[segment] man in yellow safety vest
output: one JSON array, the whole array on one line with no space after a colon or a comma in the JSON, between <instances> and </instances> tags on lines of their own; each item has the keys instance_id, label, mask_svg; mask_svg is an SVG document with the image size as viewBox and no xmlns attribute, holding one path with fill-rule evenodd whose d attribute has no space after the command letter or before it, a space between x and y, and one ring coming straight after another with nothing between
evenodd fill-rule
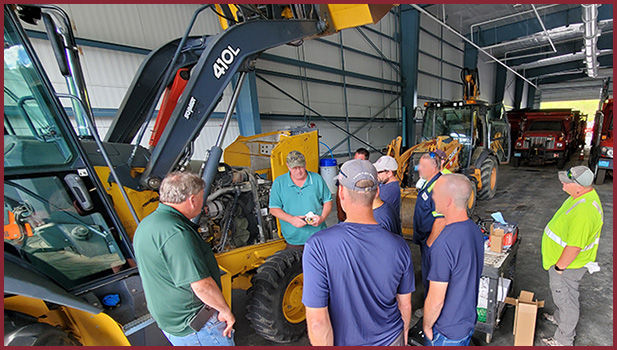
<instances>
[{"instance_id":1,"label":"man in yellow safety vest","mask_svg":"<svg viewBox=\"0 0 617 350\"><path fill-rule=\"evenodd\" d=\"M563 191L570 195L561 206L546 226L542 239L542 256L544 269L549 271L549 284L556 310L553 316L546 313L542 315L546 320L558 326L553 337L542 339L547 345L556 346L572 346L576 334L575 330L579 316L579 284L582 278L588 270L592 273L600 269L595 262L603 220L603 209L597 193L591 186L594 178L593 172L585 166L575 166L566 171L559 172L558 176L563 186Z\"/></svg>"}]
</instances>

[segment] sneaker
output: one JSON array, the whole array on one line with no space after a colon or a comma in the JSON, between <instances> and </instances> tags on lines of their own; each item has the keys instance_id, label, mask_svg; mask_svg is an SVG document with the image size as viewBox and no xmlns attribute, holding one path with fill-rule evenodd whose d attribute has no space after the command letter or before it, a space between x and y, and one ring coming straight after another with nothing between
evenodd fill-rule
<instances>
[{"instance_id":1,"label":"sneaker","mask_svg":"<svg viewBox=\"0 0 617 350\"><path fill-rule=\"evenodd\" d=\"M547 346L564 346L564 345L560 343L552 337L548 338L542 338L542 342Z\"/></svg>"},{"instance_id":2,"label":"sneaker","mask_svg":"<svg viewBox=\"0 0 617 350\"><path fill-rule=\"evenodd\" d=\"M423 308L419 309L418 309L414 312L414 316L418 318L423 317Z\"/></svg>"},{"instance_id":3,"label":"sneaker","mask_svg":"<svg viewBox=\"0 0 617 350\"><path fill-rule=\"evenodd\" d=\"M546 321L554 325L558 325L558 323L554 315L552 315L548 313L542 313L542 318Z\"/></svg>"}]
</instances>

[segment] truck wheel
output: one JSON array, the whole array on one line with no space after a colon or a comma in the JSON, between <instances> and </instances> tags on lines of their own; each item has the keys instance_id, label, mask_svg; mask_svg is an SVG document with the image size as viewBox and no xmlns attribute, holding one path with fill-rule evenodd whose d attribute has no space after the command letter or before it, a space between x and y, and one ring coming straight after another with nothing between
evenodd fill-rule
<instances>
[{"instance_id":1,"label":"truck wheel","mask_svg":"<svg viewBox=\"0 0 617 350\"><path fill-rule=\"evenodd\" d=\"M302 302L303 277L302 270L302 251L291 249L286 249L277 252L268 258L257 270L251 281L252 285L248 292L249 299L247 307L247 317L251 323L252 328L261 336L266 339L278 343L287 343L295 341L306 333L306 323L305 308Z\"/></svg>"},{"instance_id":2,"label":"truck wheel","mask_svg":"<svg viewBox=\"0 0 617 350\"><path fill-rule=\"evenodd\" d=\"M559 158L557 161L557 169L561 170L564 169L566 160L564 159L566 158Z\"/></svg>"},{"instance_id":3,"label":"truck wheel","mask_svg":"<svg viewBox=\"0 0 617 350\"><path fill-rule=\"evenodd\" d=\"M520 158L513 158L512 160L512 164L515 168L520 166L520 160L521 162Z\"/></svg>"},{"instance_id":4,"label":"truck wheel","mask_svg":"<svg viewBox=\"0 0 617 350\"><path fill-rule=\"evenodd\" d=\"M483 162L480 168L481 173L481 177L482 187L478 192L478 199L490 199L494 197L496 192L497 181L497 177L498 165L496 160L492 157L487 157Z\"/></svg>"},{"instance_id":5,"label":"truck wheel","mask_svg":"<svg viewBox=\"0 0 617 350\"><path fill-rule=\"evenodd\" d=\"M13 311L5 310L5 327L4 346L79 346L83 345L66 332L49 324L37 322L35 318L28 315Z\"/></svg>"},{"instance_id":6,"label":"truck wheel","mask_svg":"<svg viewBox=\"0 0 617 350\"><path fill-rule=\"evenodd\" d=\"M475 210L477 198L477 185L475 180L471 180L472 189L470 198L468 202L467 208L467 212L468 218L472 216Z\"/></svg>"},{"instance_id":7,"label":"truck wheel","mask_svg":"<svg viewBox=\"0 0 617 350\"><path fill-rule=\"evenodd\" d=\"M598 168L597 173L595 180L595 184L597 185L601 185L604 183L606 174L606 169L599 169Z\"/></svg>"}]
</instances>

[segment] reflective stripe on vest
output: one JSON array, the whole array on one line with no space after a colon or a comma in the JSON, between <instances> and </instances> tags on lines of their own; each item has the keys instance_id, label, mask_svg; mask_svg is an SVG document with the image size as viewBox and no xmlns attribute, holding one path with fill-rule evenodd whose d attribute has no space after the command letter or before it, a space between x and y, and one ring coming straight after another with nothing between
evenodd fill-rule
<instances>
[{"instance_id":1,"label":"reflective stripe on vest","mask_svg":"<svg viewBox=\"0 0 617 350\"><path fill-rule=\"evenodd\" d=\"M544 232L547 236L549 238L559 245L564 249L568 244L564 241L552 231L549 229L548 224L545 228ZM594 235L594 240L580 251L583 252L592 249L599 244L599 236L601 229ZM578 201L571 207L566 211L565 215L567 215L578 205L585 202L585 198ZM603 224L603 212L599 204L595 201L593 201L593 205L598 211L601 217L602 222Z\"/></svg>"},{"instance_id":2,"label":"reflective stripe on vest","mask_svg":"<svg viewBox=\"0 0 617 350\"><path fill-rule=\"evenodd\" d=\"M548 225L547 225L544 232L547 236L549 238L559 245L563 248L565 248L568 244L548 228ZM600 232L599 230L594 237L594 241L593 242L582 249L581 248L581 252L587 251L592 249L596 246L595 245L599 244L599 238L598 236Z\"/></svg>"},{"instance_id":3,"label":"reflective stripe on vest","mask_svg":"<svg viewBox=\"0 0 617 350\"><path fill-rule=\"evenodd\" d=\"M562 239L549 229L548 225L547 225L544 232L548 237L563 248L567 247L567 243L562 240Z\"/></svg>"},{"instance_id":4,"label":"reflective stripe on vest","mask_svg":"<svg viewBox=\"0 0 617 350\"><path fill-rule=\"evenodd\" d=\"M428 192L430 193L432 190L436 182L435 180L428 188L427 191Z\"/></svg>"},{"instance_id":5,"label":"reflective stripe on vest","mask_svg":"<svg viewBox=\"0 0 617 350\"><path fill-rule=\"evenodd\" d=\"M601 208L599 204L595 201L593 201L593 205L598 211L600 213L602 222L603 222L603 218L604 218L602 209Z\"/></svg>"},{"instance_id":6,"label":"reflective stripe on vest","mask_svg":"<svg viewBox=\"0 0 617 350\"><path fill-rule=\"evenodd\" d=\"M565 215L569 214L574 208L580 204L584 203L586 200L587 199L583 198L578 201L571 207L566 211Z\"/></svg>"}]
</instances>

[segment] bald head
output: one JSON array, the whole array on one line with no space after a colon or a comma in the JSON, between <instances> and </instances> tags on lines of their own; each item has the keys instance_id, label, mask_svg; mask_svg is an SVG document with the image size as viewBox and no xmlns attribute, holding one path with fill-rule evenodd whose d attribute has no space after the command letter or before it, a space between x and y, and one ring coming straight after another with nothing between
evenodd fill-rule
<instances>
[{"instance_id":1,"label":"bald head","mask_svg":"<svg viewBox=\"0 0 617 350\"><path fill-rule=\"evenodd\" d=\"M471 182L465 175L459 174L447 174L441 176L436 182L433 191L433 198L435 202L437 212L444 214L453 208L456 210L466 210L468 202L472 191Z\"/></svg>"}]
</instances>

